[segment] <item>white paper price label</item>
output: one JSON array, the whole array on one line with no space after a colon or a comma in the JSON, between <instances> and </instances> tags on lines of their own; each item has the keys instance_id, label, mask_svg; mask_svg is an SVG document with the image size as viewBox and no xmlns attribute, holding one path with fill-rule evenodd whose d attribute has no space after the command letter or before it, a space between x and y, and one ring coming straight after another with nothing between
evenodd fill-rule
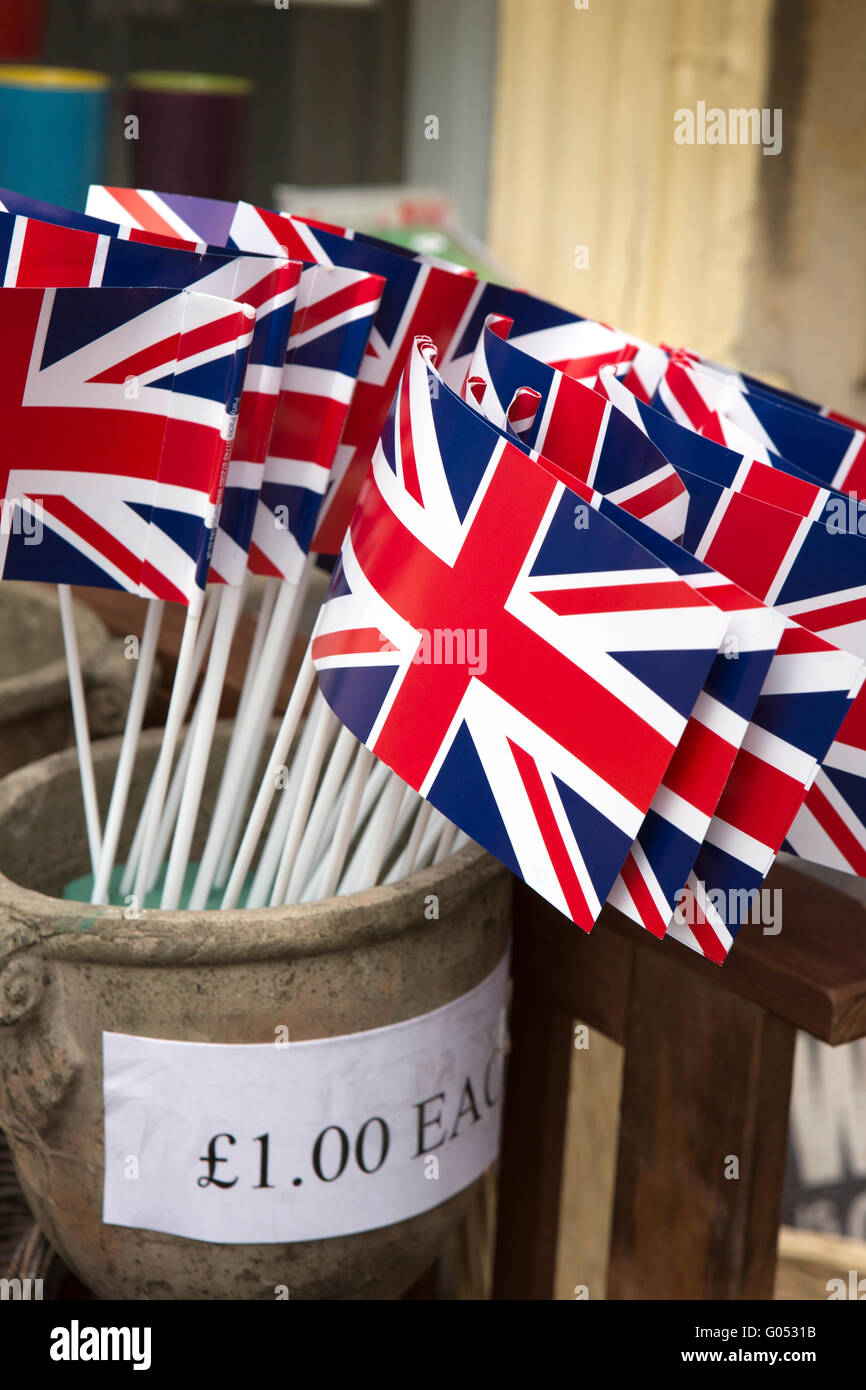
<instances>
[{"instance_id":1,"label":"white paper price label","mask_svg":"<svg viewBox=\"0 0 866 1390\"><path fill-rule=\"evenodd\" d=\"M275 1039L275 1044L229 1045L169 1041L107 1032L103 1034L105 1147L104 1222L222 1243L281 1243L351 1234L391 1224L433 1208L475 1181L497 1156L501 1121L508 959L468 994L428 1014L389 1027L319 1040Z\"/></svg>"}]
</instances>

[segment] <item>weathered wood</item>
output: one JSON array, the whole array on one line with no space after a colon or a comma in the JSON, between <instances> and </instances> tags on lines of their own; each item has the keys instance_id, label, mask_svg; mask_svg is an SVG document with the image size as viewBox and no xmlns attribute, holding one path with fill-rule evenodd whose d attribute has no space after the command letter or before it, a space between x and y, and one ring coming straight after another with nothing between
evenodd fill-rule
<instances>
[{"instance_id":1,"label":"weathered wood","mask_svg":"<svg viewBox=\"0 0 866 1390\"><path fill-rule=\"evenodd\" d=\"M620 1118L620 1128L608 1298L716 1299L771 1298L787 1136L787 1123L795 1029L751 1002L683 972L674 957L659 951L637 953L633 969Z\"/></svg>"},{"instance_id":2,"label":"weathered wood","mask_svg":"<svg viewBox=\"0 0 866 1390\"><path fill-rule=\"evenodd\" d=\"M564 1133L566 1120L572 1025L571 1015L551 1002L544 982L523 968L515 974L511 1018L511 1044L500 1171L497 1239L494 1272L494 1299L549 1300L553 1295Z\"/></svg>"},{"instance_id":3,"label":"weathered wood","mask_svg":"<svg viewBox=\"0 0 866 1390\"><path fill-rule=\"evenodd\" d=\"M714 965L669 938L660 943L609 907L605 909L589 940L592 947L608 933L640 952L648 951L671 960L682 971L684 989L694 977L755 1003L833 1046L866 1035L866 881L783 855L778 858L765 883L765 890L781 894L781 929L777 935L766 933L760 924L746 923L740 930L734 947L723 967Z\"/></svg>"},{"instance_id":4,"label":"weathered wood","mask_svg":"<svg viewBox=\"0 0 866 1390\"><path fill-rule=\"evenodd\" d=\"M625 1040L630 971L637 929L628 934L598 927L588 936L522 882L516 880L514 892L514 976L519 980L525 971L531 971L544 988L549 1006L554 1003L563 1011L619 1042Z\"/></svg>"}]
</instances>

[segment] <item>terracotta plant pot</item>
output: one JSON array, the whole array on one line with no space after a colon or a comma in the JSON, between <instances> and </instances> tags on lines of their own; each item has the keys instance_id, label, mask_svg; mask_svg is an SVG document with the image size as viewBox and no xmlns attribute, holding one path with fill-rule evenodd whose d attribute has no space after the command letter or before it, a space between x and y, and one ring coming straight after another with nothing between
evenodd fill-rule
<instances>
[{"instance_id":1,"label":"terracotta plant pot","mask_svg":"<svg viewBox=\"0 0 866 1390\"><path fill-rule=\"evenodd\" d=\"M0 782L0 840L6 877L0 875L0 1121L7 1132L23 1189L42 1229L84 1283L103 1299L274 1299L282 1286L292 1298L384 1299L400 1296L429 1267L468 1207L478 1183L417 1216L361 1233L281 1244L225 1244L103 1223L103 1031L180 1042L273 1044L276 1030L289 1020L292 1042L366 1032L416 1018L465 995L492 973L508 948L511 876L494 860L473 846L395 886L293 907L202 912L150 910L133 921L119 908L99 909L59 899L64 884L86 870L86 855L75 754L67 751L20 770ZM119 741L96 744L94 758L100 797L107 797ZM146 734L131 801L139 807L161 735ZM212 805L227 735L220 725L203 805ZM427 921L424 903L436 893L441 916Z\"/></svg>"},{"instance_id":2,"label":"terracotta plant pot","mask_svg":"<svg viewBox=\"0 0 866 1390\"><path fill-rule=\"evenodd\" d=\"M0 775L72 744L73 734L68 681L56 591L53 586L5 582L0 585ZM76 630L83 671L91 732L95 738L122 730L136 662L124 658L122 639L111 637L102 622L86 606L75 604Z\"/></svg>"}]
</instances>

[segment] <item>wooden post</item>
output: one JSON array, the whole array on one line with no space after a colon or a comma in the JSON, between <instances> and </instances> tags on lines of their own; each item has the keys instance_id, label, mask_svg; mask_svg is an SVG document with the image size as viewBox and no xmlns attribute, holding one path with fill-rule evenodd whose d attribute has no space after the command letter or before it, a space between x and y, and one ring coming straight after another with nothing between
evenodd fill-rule
<instances>
[{"instance_id":1,"label":"wooden post","mask_svg":"<svg viewBox=\"0 0 866 1390\"><path fill-rule=\"evenodd\" d=\"M685 977L672 953L640 951L634 964L627 1031L611 1249L607 1296L613 1299L772 1299L786 1149L795 1028L757 1005L703 981Z\"/></svg>"}]
</instances>

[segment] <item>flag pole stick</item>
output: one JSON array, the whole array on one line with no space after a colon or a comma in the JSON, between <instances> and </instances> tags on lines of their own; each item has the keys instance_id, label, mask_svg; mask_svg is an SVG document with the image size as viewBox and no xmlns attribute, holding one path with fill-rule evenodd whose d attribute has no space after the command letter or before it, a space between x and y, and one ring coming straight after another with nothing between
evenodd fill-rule
<instances>
[{"instance_id":1,"label":"flag pole stick","mask_svg":"<svg viewBox=\"0 0 866 1390\"><path fill-rule=\"evenodd\" d=\"M151 802L143 835L140 860L137 866L133 894L139 907L145 903L154 851L175 751L196 670L195 659L196 640L201 619L200 612L191 613L188 608L185 622L163 737L151 785Z\"/></svg>"},{"instance_id":2,"label":"flag pole stick","mask_svg":"<svg viewBox=\"0 0 866 1390\"><path fill-rule=\"evenodd\" d=\"M432 861L436 846L443 832L443 828L447 823L444 817L434 808L421 841L413 868L420 869L428 866Z\"/></svg>"},{"instance_id":3,"label":"flag pole stick","mask_svg":"<svg viewBox=\"0 0 866 1390\"><path fill-rule=\"evenodd\" d=\"M407 877L413 872L423 835L433 810L431 803L423 800L418 809L406 846L385 881L389 883L399 881L403 878Z\"/></svg>"},{"instance_id":4,"label":"flag pole stick","mask_svg":"<svg viewBox=\"0 0 866 1390\"><path fill-rule=\"evenodd\" d=\"M189 736L190 755L160 906L166 911L178 908L186 874L191 844L197 818L228 660L237 621L243 602L246 586L245 582L225 589L221 595L218 615L205 676L197 707L195 720Z\"/></svg>"},{"instance_id":5,"label":"flag pole stick","mask_svg":"<svg viewBox=\"0 0 866 1390\"><path fill-rule=\"evenodd\" d=\"M135 874L140 858L142 843L152 801L154 770L142 808L124 868L119 891L125 898L131 892ZM192 666L196 672L201 668L212 633L216 617L218 598L215 586L211 586L207 591L203 613L196 640ZM185 720L194 685L190 682L181 713L180 724Z\"/></svg>"},{"instance_id":6,"label":"flag pole stick","mask_svg":"<svg viewBox=\"0 0 866 1390\"><path fill-rule=\"evenodd\" d=\"M312 721L308 719L304 734L304 741L297 750L285 796L272 823L261 857L248 906L260 906L267 901L285 844L292 812L292 799L296 791L297 779L302 772L307 760ZM337 869L337 882L345 866L345 856L354 841L359 841L392 774L389 768L371 754L364 762L365 774L361 784L361 800L344 853L344 857ZM339 815L346 786L344 785L335 800L335 809ZM329 832L327 826L319 838L321 844L327 845ZM328 854L326 848L321 857L323 863Z\"/></svg>"},{"instance_id":7,"label":"flag pole stick","mask_svg":"<svg viewBox=\"0 0 866 1390\"><path fill-rule=\"evenodd\" d=\"M303 584L294 585L286 583L280 586L258 667L254 675L243 722L235 721L235 729L228 749L207 838L190 900L190 907L201 909L206 903L220 867L231 864L231 856L243 825L243 813L283 671L285 667L303 599Z\"/></svg>"},{"instance_id":8,"label":"flag pole stick","mask_svg":"<svg viewBox=\"0 0 866 1390\"><path fill-rule=\"evenodd\" d=\"M259 907L267 904L277 871L281 854L287 836L293 808L303 770L307 763L312 740L315 730L314 721L307 718L295 744L285 783L281 788L274 814L245 903L246 907Z\"/></svg>"},{"instance_id":9,"label":"flag pole stick","mask_svg":"<svg viewBox=\"0 0 866 1390\"><path fill-rule=\"evenodd\" d=\"M327 747L338 721L318 689L309 718L315 721L312 742L299 787L270 900L271 907L284 903L291 872L313 799Z\"/></svg>"},{"instance_id":10,"label":"flag pole stick","mask_svg":"<svg viewBox=\"0 0 866 1390\"><path fill-rule=\"evenodd\" d=\"M321 878L332 846L337 825L342 815L344 803L349 790L353 770L351 768L334 799L315 847L310 871L301 895L308 895L312 882ZM364 788L363 780L360 784L359 801L356 813L354 831L358 832L359 824L357 814Z\"/></svg>"},{"instance_id":11,"label":"flag pole stick","mask_svg":"<svg viewBox=\"0 0 866 1390\"><path fill-rule=\"evenodd\" d=\"M91 903L96 904L106 903L123 820L152 676L159 633L164 610L164 601L152 598L148 603L140 644L138 660L130 698L95 877Z\"/></svg>"},{"instance_id":12,"label":"flag pole stick","mask_svg":"<svg viewBox=\"0 0 866 1390\"><path fill-rule=\"evenodd\" d=\"M314 859L322 839L324 826L352 759L357 742L354 735L345 726L340 725L335 744L328 760L327 768L302 835L291 871L286 892L286 902L298 901L305 884L314 866Z\"/></svg>"},{"instance_id":13,"label":"flag pole stick","mask_svg":"<svg viewBox=\"0 0 866 1390\"><path fill-rule=\"evenodd\" d=\"M392 775L370 820L338 888L340 894L350 893L375 885L390 844L393 830L399 814L407 785Z\"/></svg>"},{"instance_id":14,"label":"flag pole stick","mask_svg":"<svg viewBox=\"0 0 866 1390\"><path fill-rule=\"evenodd\" d=\"M452 822L446 821L434 853L433 864L438 865L451 853L454 840L457 834L457 826Z\"/></svg>"},{"instance_id":15,"label":"flag pole stick","mask_svg":"<svg viewBox=\"0 0 866 1390\"><path fill-rule=\"evenodd\" d=\"M181 750L174 768L165 802L155 849L153 862L155 867L147 891L151 891L158 876L159 868L167 856L175 825L188 770L195 728L199 719L201 706L200 701L196 706L186 732Z\"/></svg>"},{"instance_id":16,"label":"flag pole stick","mask_svg":"<svg viewBox=\"0 0 866 1390\"><path fill-rule=\"evenodd\" d=\"M72 710L74 732L77 749L87 836L92 872L95 878L100 855L101 837L96 789L91 750L86 705L71 594L68 584L59 584L57 588Z\"/></svg>"},{"instance_id":17,"label":"flag pole stick","mask_svg":"<svg viewBox=\"0 0 866 1390\"><path fill-rule=\"evenodd\" d=\"M243 721L255 675L261 657L261 653L272 614L275 600L281 581L275 578L268 578L264 587L252 642L249 654L235 717L236 722Z\"/></svg>"},{"instance_id":18,"label":"flag pole stick","mask_svg":"<svg viewBox=\"0 0 866 1390\"><path fill-rule=\"evenodd\" d=\"M308 645L274 744L268 765L265 770L221 903L221 908L232 908L236 905L266 820L273 797L277 789L275 780L278 771L283 767L299 724L307 698L314 682L315 670ZM195 887L189 906L199 907Z\"/></svg>"},{"instance_id":19,"label":"flag pole stick","mask_svg":"<svg viewBox=\"0 0 866 1390\"><path fill-rule=\"evenodd\" d=\"M288 586L293 590L290 613L281 633L279 641L281 655L266 688L262 688L256 706L252 705L253 695L248 701L244 713L244 724L253 730L253 741L248 754L239 771L236 794L229 807L231 819L217 866L214 881L219 887L225 884L231 871L234 853L243 830L243 811L248 799L256 766L258 765L280 684L300 620L314 557L308 557L304 571L297 585ZM285 585L285 581L278 589L277 598Z\"/></svg>"},{"instance_id":20,"label":"flag pole stick","mask_svg":"<svg viewBox=\"0 0 866 1390\"><path fill-rule=\"evenodd\" d=\"M356 829L359 808L374 758L372 753L362 744L358 744L354 764L349 775L332 840L322 865L315 873L312 880L307 884L300 900L306 900L307 896L319 898L328 898L335 892L344 864L345 858Z\"/></svg>"}]
</instances>

